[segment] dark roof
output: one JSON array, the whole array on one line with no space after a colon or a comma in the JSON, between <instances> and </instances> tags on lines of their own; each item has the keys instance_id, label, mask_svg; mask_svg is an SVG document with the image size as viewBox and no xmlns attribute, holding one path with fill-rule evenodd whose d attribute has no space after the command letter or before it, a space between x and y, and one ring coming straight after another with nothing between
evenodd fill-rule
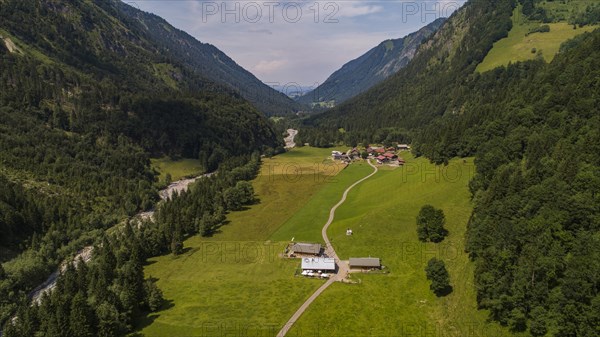
<instances>
[{"instance_id":1,"label":"dark roof","mask_svg":"<svg viewBox=\"0 0 600 337\"><path fill-rule=\"evenodd\" d=\"M379 268L381 266L379 258L350 258L349 261L349 265L351 268L354 267L375 267Z\"/></svg>"},{"instance_id":2,"label":"dark roof","mask_svg":"<svg viewBox=\"0 0 600 337\"><path fill-rule=\"evenodd\" d=\"M309 243L296 243L292 246L291 250L295 253L319 254L320 254L321 248L321 244Z\"/></svg>"}]
</instances>

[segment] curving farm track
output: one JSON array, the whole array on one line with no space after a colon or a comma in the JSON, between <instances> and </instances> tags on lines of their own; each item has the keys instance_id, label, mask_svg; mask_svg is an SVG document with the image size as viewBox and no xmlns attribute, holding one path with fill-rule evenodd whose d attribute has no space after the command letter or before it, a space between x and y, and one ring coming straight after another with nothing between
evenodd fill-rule
<instances>
[{"instance_id":1,"label":"curving farm track","mask_svg":"<svg viewBox=\"0 0 600 337\"><path fill-rule=\"evenodd\" d=\"M346 201L349 191L357 185L371 177L378 172L378 168L372 164L368 159L368 163L375 171L355 182L345 190L340 201L330 209L328 220L322 229L322 236L326 245L325 251L328 256L334 259L338 267L338 272L312 294L300 307L292 316L279 332L276 337L284 337L292 326L319 295L335 281L341 281L346 278L348 271L347 265L341 263L327 235L327 229L333 221L335 217L335 210Z\"/></svg>"}]
</instances>

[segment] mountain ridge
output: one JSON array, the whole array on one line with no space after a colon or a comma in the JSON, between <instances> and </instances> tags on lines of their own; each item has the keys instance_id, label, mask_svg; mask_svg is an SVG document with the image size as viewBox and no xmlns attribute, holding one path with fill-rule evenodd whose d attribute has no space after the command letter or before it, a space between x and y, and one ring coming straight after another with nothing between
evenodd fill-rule
<instances>
[{"instance_id":1,"label":"mountain ridge","mask_svg":"<svg viewBox=\"0 0 600 337\"><path fill-rule=\"evenodd\" d=\"M362 140L373 136L372 130L367 132L362 130L398 126L407 129L427 124L429 120L450 111L458 105L452 92L461 88L455 84L464 82L474 71L494 42L507 35L512 26L511 16L514 6L513 1L501 1L496 5L487 1L470 1L451 15L438 30L419 46L415 56L409 64L390 77L368 90L321 114L314 116L306 121L306 126L321 126L335 130L340 129L356 132L356 137ZM363 111L369 111L378 117L365 120Z\"/></svg>"},{"instance_id":2,"label":"mountain ridge","mask_svg":"<svg viewBox=\"0 0 600 337\"><path fill-rule=\"evenodd\" d=\"M288 97L265 84L254 75L236 63L232 58L210 43L205 43L200 41L186 32L175 27L163 18L152 13L145 12L120 1L116 6L131 19L139 21L153 39L163 49L167 51L179 62L199 72L204 76L214 82L222 84L230 88L255 105L259 110L267 115L284 115L294 113L300 108L299 104Z\"/></svg>"},{"instance_id":3,"label":"mountain ridge","mask_svg":"<svg viewBox=\"0 0 600 337\"><path fill-rule=\"evenodd\" d=\"M419 45L445 22L446 18L438 18L420 29L401 38L385 40L357 58L348 62L329 76L325 82L313 90L298 98L299 102L307 104L315 102L324 102L333 101L338 104L363 92L392 75L407 65L414 56Z\"/></svg>"}]
</instances>

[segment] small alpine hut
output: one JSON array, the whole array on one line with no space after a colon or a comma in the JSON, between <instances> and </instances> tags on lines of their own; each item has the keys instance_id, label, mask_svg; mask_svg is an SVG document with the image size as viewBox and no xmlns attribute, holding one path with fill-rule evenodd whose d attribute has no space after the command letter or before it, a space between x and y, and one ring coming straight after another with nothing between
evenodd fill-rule
<instances>
[{"instance_id":1,"label":"small alpine hut","mask_svg":"<svg viewBox=\"0 0 600 337\"><path fill-rule=\"evenodd\" d=\"M322 250L321 244L315 243L294 243L290 249L290 253L296 255L304 255L319 256L321 253L321 248Z\"/></svg>"},{"instance_id":2,"label":"small alpine hut","mask_svg":"<svg viewBox=\"0 0 600 337\"><path fill-rule=\"evenodd\" d=\"M316 271L335 271L335 262L334 258L316 257L311 258L307 257L302 259L302 263L301 267L303 271L307 270Z\"/></svg>"},{"instance_id":3,"label":"small alpine hut","mask_svg":"<svg viewBox=\"0 0 600 337\"><path fill-rule=\"evenodd\" d=\"M374 258L368 257L370 258L350 258L349 261L349 266L351 270L359 270L366 271L370 270L381 269L381 265L380 260L379 258Z\"/></svg>"}]
</instances>

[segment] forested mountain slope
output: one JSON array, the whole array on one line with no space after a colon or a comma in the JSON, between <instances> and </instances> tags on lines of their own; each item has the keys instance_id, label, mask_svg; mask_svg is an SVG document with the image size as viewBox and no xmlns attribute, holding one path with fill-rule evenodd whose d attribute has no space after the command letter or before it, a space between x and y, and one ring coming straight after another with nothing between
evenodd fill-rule
<instances>
[{"instance_id":1,"label":"forested mountain slope","mask_svg":"<svg viewBox=\"0 0 600 337\"><path fill-rule=\"evenodd\" d=\"M533 336L597 336L600 307L600 157L600 62L600 30L582 34L564 44L550 64L541 58L498 68L481 74L473 71L495 40L503 36L510 28L510 16L515 4L507 2L472 1L452 16L420 51L411 64L395 76L345 104L308 122L319 127L308 126L304 133L325 144L342 138L347 142L412 141L414 152L441 164L456 156L476 156L477 172L470 185L473 195L474 209L468 228L466 248L476 265L475 278L479 306L490 311L491 317L516 332L526 331ZM551 15L536 7L540 2L522 1L522 7L531 20L537 15ZM595 3L581 13L591 13L583 22L594 23ZM326 127L331 122L336 128Z\"/></svg>"},{"instance_id":2,"label":"forested mountain slope","mask_svg":"<svg viewBox=\"0 0 600 337\"><path fill-rule=\"evenodd\" d=\"M20 0L5 0L0 3L0 166L0 263L13 258L22 250L27 252L6 264L6 273L0 269L0 324L6 321L18 301L23 301L27 292L42 281L68 254L94 241L102 230L140 211L152 207L157 200L156 173L150 167L150 155L165 155L201 159L205 170L213 171L223 162L232 158L249 158L252 153L282 146L270 124L258 110L231 89L211 81L166 51L141 24L121 11L121 3L116 1Z\"/></svg>"},{"instance_id":3,"label":"forested mountain slope","mask_svg":"<svg viewBox=\"0 0 600 337\"><path fill-rule=\"evenodd\" d=\"M517 64L485 73L475 78L459 115L447 115L422 130L416 137L418 152L440 162L457 155L476 155L477 174L471 184L475 207L468 229L467 248L476 264L475 276L479 305L491 311L492 317L518 331L527 329L536 336L597 336L600 317L600 135L600 30L595 30L564 46L552 63L547 64L540 60Z\"/></svg>"},{"instance_id":4,"label":"forested mountain slope","mask_svg":"<svg viewBox=\"0 0 600 337\"><path fill-rule=\"evenodd\" d=\"M163 50L175 60L216 83L220 83L230 88L255 105L259 110L267 115L284 115L293 113L299 109L299 105L288 97L263 83L252 74L240 66L228 56L213 45L200 42L187 33L172 26L165 20L153 14L144 12L119 1L118 4L120 12L126 15L128 20L139 23L158 48Z\"/></svg>"},{"instance_id":5,"label":"forested mountain slope","mask_svg":"<svg viewBox=\"0 0 600 337\"><path fill-rule=\"evenodd\" d=\"M334 73L322 84L298 99L298 101L307 104L315 102L326 102L333 101L338 104L367 90L374 85L389 77L408 64L413 57L419 45L443 24L446 18L439 18L417 31L402 38L384 41L358 58L347 63Z\"/></svg>"},{"instance_id":6,"label":"forested mountain slope","mask_svg":"<svg viewBox=\"0 0 600 337\"><path fill-rule=\"evenodd\" d=\"M303 132L303 141L309 141L319 139L326 143L340 138L339 128L345 129L344 138L351 142L361 141L367 143L384 141L389 133L393 132L393 138L398 139L403 130L407 130L424 125L433 119L446 113L451 113L460 102L455 102L464 88L458 85L468 80L477 65L492 47L494 42L507 35L512 25L511 16L515 3L506 1L470 1L457 11L424 43L420 46L414 58L408 65L386 80L367 91L324 113L309 119ZM310 126L316 126L321 129L314 134ZM395 128L388 132L386 128Z\"/></svg>"},{"instance_id":7,"label":"forested mountain slope","mask_svg":"<svg viewBox=\"0 0 600 337\"><path fill-rule=\"evenodd\" d=\"M596 1L581 1L557 2L530 0L512 0L492 1L487 0L468 2L451 16L427 41L419 47L412 61L394 75L367 91L322 114L317 115L306 121L302 139L307 142L327 144L341 140L349 142L382 142L391 134L389 139L408 138L411 129L419 128L442 115L460 113L461 102L477 67L485 58L496 42L508 36L515 21L526 21L531 25L558 22L573 24L580 28L600 23L600 4ZM513 13L518 4L520 11L513 18ZM312 126L320 127L318 131L312 130ZM562 33L550 31L544 34Z\"/></svg>"}]
</instances>

